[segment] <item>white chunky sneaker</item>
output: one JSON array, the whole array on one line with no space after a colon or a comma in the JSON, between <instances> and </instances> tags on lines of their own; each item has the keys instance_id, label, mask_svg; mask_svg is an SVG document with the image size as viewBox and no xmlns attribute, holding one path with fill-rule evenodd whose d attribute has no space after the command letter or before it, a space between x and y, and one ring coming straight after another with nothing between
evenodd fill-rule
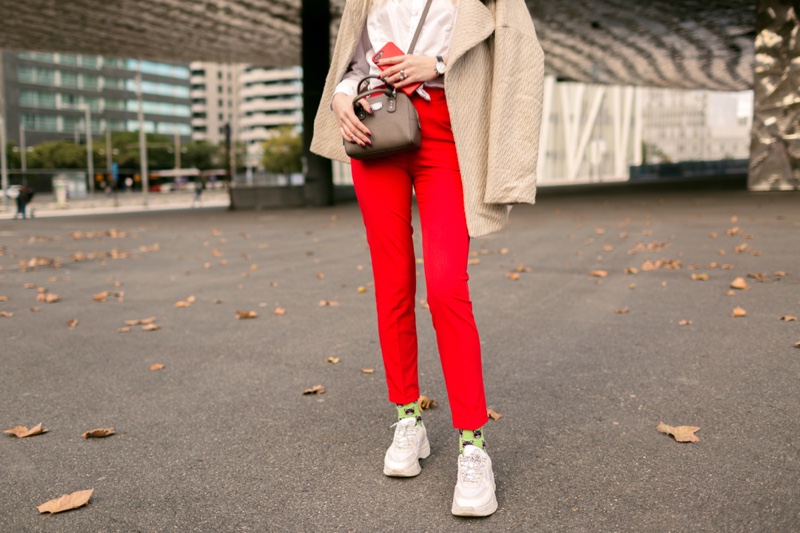
<instances>
[{"instance_id":1,"label":"white chunky sneaker","mask_svg":"<svg viewBox=\"0 0 800 533\"><path fill-rule=\"evenodd\" d=\"M422 471L418 460L426 458L430 455L430 447L424 424L416 425L416 417L409 417L401 420L392 426L396 426L393 442L386 452L384 462L384 475L398 477L415 477Z\"/></svg>"},{"instance_id":2,"label":"white chunky sneaker","mask_svg":"<svg viewBox=\"0 0 800 533\"><path fill-rule=\"evenodd\" d=\"M483 449L468 444L458 459L458 479L455 488L453 502L451 511L454 516L488 516L495 512L498 506L495 495L495 482L490 458Z\"/></svg>"}]
</instances>

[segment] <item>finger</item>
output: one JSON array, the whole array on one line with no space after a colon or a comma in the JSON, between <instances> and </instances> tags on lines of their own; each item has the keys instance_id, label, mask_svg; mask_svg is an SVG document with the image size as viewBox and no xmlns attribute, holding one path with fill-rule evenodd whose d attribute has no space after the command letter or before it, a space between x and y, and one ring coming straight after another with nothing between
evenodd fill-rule
<instances>
[{"instance_id":1,"label":"finger","mask_svg":"<svg viewBox=\"0 0 800 533\"><path fill-rule=\"evenodd\" d=\"M368 98L363 98L358 102L367 113L372 114L373 112L371 107L367 99Z\"/></svg>"},{"instance_id":2,"label":"finger","mask_svg":"<svg viewBox=\"0 0 800 533\"><path fill-rule=\"evenodd\" d=\"M399 55L401 56L384 57L380 59L376 64L380 66L389 65L395 65L400 63L404 61L407 57L407 55Z\"/></svg>"},{"instance_id":3,"label":"finger","mask_svg":"<svg viewBox=\"0 0 800 533\"><path fill-rule=\"evenodd\" d=\"M366 144L371 144L369 137L371 134L370 130L356 117L354 115L352 121L344 127L344 132L347 139L351 142L356 142L362 146Z\"/></svg>"}]
</instances>

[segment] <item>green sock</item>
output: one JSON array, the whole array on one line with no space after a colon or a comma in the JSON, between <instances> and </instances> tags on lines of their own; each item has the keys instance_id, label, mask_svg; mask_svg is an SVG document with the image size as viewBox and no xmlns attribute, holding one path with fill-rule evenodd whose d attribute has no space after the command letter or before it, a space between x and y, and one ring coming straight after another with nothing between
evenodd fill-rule
<instances>
[{"instance_id":1,"label":"green sock","mask_svg":"<svg viewBox=\"0 0 800 533\"><path fill-rule=\"evenodd\" d=\"M465 445L472 445L482 449L486 448L484 437L484 429L483 427L473 430L459 430L460 440L459 438L460 446L460 453L463 453Z\"/></svg>"},{"instance_id":2,"label":"green sock","mask_svg":"<svg viewBox=\"0 0 800 533\"><path fill-rule=\"evenodd\" d=\"M396 404L398 415L398 419L401 420L407 418L416 418L416 425L421 425L422 421L421 412L419 406L418 401L415 401L408 404Z\"/></svg>"}]
</instances>

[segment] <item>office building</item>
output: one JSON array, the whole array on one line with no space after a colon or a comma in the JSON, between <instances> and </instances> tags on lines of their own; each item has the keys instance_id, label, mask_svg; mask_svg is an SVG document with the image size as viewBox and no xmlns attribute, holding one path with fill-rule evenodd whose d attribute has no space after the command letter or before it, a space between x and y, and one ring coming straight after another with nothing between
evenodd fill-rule
<instances>
[{"instance_id":1,"label":"office building","mask_svg":"<svg viewBox=\"0 0 800 533\"><path fill-rule=\"evenodd\" d=\"M239 140L245 142L247 147L247 166L252 169L260 166L263 141L269 138L271 129L282 126L291 126L301 132L303 120L302 97L303 86L302 79L302 69L298 67L276 68L267 68L249 65L244 71L240 79L241 88L240 99L240 129Z\"/></svg>"},{"instance_id":2,"label":"office building","mask_svg":"<svg viewBox=\"0 0 800 533\"><path fill-rule=\"evenodd\" d=\"M245 69L245 65L204 62L194 62L190 64L191 84L192 140L207 141L216 145L223 143L225 139L225 127L228 123L231 128L231 136L234 141L239 138L240 130L239 126L240 78Z\"/></svg>"},{"instance_id":3,"label":"office building","mask_svg":"<svg viewBox=\"0 0 800 533\"><path fill-rule=\"evenodd\" d=\"M188 65L65 53L1 52L0 57L0 93L2 97L2 113L5 120L7 138L19 145L22 135L27 147L51 140L81 138L86 132L84 108L88 105L91 115L91 132L96 136L108 131L138 131L137 73L141 72L141 87L145 131L170 135L178 134L188 139L191 133L189 70Z\"/></svg>"}]
</instances>

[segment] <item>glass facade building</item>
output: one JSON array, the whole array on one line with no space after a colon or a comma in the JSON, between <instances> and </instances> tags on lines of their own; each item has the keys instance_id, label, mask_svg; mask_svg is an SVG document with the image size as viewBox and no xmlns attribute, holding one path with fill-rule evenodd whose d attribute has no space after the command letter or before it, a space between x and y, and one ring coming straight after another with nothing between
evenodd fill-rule
<instances>
[{"instance_id":1,"label":"glass facade building","mask_svg":"<svg viewBox=\"0 0 800 533\"><path fill-rule=\"evenodd\" d=\"M109 131L138 131L138 92L137 73L141 72L141 90L145 131L172 135L176 133L187 138L192 134L189 65L131 59L109 58L93 55L28 52L1 52L0 57L0 103L6 122L6 132L9 140L19 143L23 128L27 146L50 140L78 138L86 135L85 107L90 109L92 134L97 136Z\"/></svg>"}]
</instances>

